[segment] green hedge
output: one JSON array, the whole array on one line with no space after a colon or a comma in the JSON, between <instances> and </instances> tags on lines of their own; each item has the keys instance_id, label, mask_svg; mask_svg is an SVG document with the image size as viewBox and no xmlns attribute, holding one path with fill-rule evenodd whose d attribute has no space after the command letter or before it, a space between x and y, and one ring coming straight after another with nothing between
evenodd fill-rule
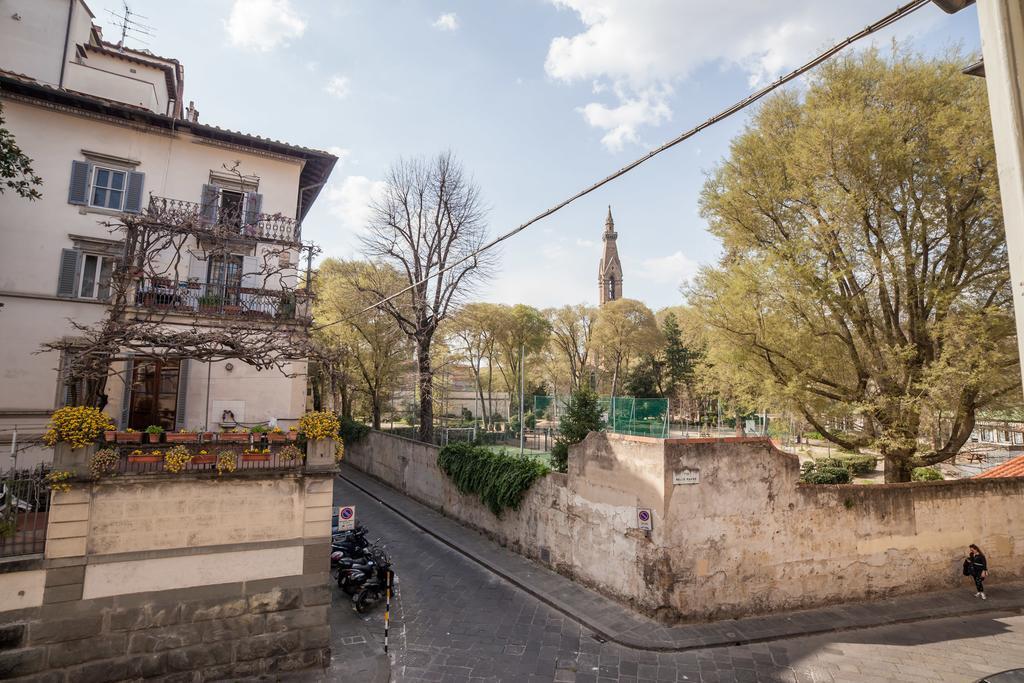
<instances>
[{"instance_id":1,"label":"green hedge","mask_svg":"<svg viewBox=\"0 0 1024 683\"><path fill-rule=\"evenodd\" d=\"M363 439L370 431L370 427L351 418L342 416L340 419L339 435L343 443L347 445L356 443Z\"/></svg>"},{"instance_id":2,"label":"green hedge","mask_svg":"<svg viewBox=\"0 0 1024 683\"><path fill-rule=\"evenodd\" d=\"M448 445L440 449L437 461L439 467L453 482L461 493L469 495L478 495L481 501L498 517L505 508L518 509L524 495L534 481L552 471L547 466L531 458L523 458L502 453L497 453L480 446L461 442Z\"/></svg>"},{"instance_id":3,"label":"green hedge","mask_svg":"<svg viewBox=\"0 0 1024 683\"><path fill-rule=\"evenodd\" d=\"M944 480L944 477L939 470L931 467L917 467L912 470L911 475L912 481L929 481Z\"/></svg>"},{"instance_id":4,"label":"green hedge","mask_svg":"<svg viewBox=\"0 0 1024 683\"><path fill-rule=\"evenodd\" d=\"M802 474L801 480L807 483L814 484L845 484L850 483L852 476L849 470L843 467L818 466L810 468Z\"/></svg>"},{"instance_id":5,"label":"green hedge","mask_svg":"<svg viewBox=\"0 0 1024 683\"><path fill-rule=\"evenodd\" d=\"M851 474L863 476L874 472L877 464L877 458L871 455L855 454L838 454L831 457L819 458L815 461L819 466L830 467L841 467L849 470Z\"/></svg>"}]
</instances>

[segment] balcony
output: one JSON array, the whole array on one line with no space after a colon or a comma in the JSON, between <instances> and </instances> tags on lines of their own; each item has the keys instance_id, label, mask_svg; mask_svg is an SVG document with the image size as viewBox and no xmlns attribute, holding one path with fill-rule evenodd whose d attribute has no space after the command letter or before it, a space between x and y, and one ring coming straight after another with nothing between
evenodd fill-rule
<instances>
[{"instance_id":1,"label":"balcony","mask_svg":"<svg viewBox=\"0 0 1024 683\"><path fill-rule=\"evenodd\" d=\"M138 280L135 288L134 303L139 308L190 315L246 319L286 321L308 323L310 319L309 293L305 291L284 291L193 282L177 282L169 279L147 277Z\"/></svg>"},{"instance_id":2,"label":"balcony","mask_svg":"<svg viewBox=\"0 0 1024 683\"><path fill-rule=\"evenodd\" d=\"M239 206L220 207L215 204L206 205L194 202L155 196L151 196L145 215L152 220L171 226L179 226L184 229L209 232L211 236L248 238L260 241L294 245L301 244L301 223L280 214L267 214L245 211Z\"/></svg>"}]
</instances>

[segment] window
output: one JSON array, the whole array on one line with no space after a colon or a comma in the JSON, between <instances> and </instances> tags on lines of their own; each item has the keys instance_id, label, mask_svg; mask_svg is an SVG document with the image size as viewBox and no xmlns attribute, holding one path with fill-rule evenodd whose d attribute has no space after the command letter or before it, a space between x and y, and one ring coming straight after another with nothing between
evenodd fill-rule
<instances>
[{"instance_id":1,"label":"window","mask_svg":"<svg viewBox=\"0 0 1024 683\"><path fill-rule=\"evenodd\" d=\"M90 206L121 211L123 204L127 172L118 170L96 166L95 165Z\"/></svg>"},{"instance_id":2,"label":"window","mask_svg":"<svg viewBox=\"0 0 1024 683\"><path fill-rule=\"evenodd\" d=\"M112 273L115 265L115 260L111 257L92 254L83 254L80 283L79 284L79 296L83 298L96 299L107 299L110 295L110 286Z\"/></svg>"},{"instance_id":3,"label":"window","mask_svg":"<svg viewBox=\"0 0 1024 683\"><path fill-rule=\"evenodd\" d=\"M227 305L238 305L239 291L241 285L243 270L243 257L239 255L229 255L225 256L209 256L208 284L215 286L210 289L218 294L223 293L223 303Z\"/></svg>"}]
</instances>

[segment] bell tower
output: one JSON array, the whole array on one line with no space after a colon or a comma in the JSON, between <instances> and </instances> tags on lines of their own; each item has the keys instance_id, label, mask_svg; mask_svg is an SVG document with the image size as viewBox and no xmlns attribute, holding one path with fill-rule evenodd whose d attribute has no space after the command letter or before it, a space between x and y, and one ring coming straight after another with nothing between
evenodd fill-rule
<instances>
[{"instance_id":1,"label":"bell tower","mask_svg":"<svg viewBox=\"0 0 1024 683\"><path fill-rule=\"evenodd\" d=\"M616 300L622 298L622 269L617 249L617 234L615 230L610 206L609 205L603 236L603 252L599 267L599 303L602 305L609 301Z\"/></svg>"}]
</instances>

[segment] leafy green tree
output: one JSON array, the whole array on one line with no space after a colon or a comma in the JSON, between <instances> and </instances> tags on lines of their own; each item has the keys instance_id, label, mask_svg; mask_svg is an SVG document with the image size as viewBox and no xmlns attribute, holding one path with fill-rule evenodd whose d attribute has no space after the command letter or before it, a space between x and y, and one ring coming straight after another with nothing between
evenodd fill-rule
<instances>
[{"instance_id":1,"label":"leafy green tree","mask_svg":"<svg viewBox=\"0 0 1024 683\"><path fill-rule=\"evenodd\" d=\"M560 419L560 433L552 450L552 466L558 471L563 472L567 471L568 457L568 447L573 444L579 443L592 431L601 431L604 427L604 422L599 405L597 394L585 386L572 393L567 409Z\"/></svg>"},{"instance_id":2,"label":"leafy green tree","mask_svg":"<svg viewBox=\"0 0 1024 683\"><path fill-rule=\"evenodd\" d=\"M788 91L766 101L705 185L701 210L724 247L720 264L702 272L688 298L707 324L709 362L739 390L793 409L829 441L848 449L872 445L885 457L886 481L908 481L914 467L951 459L970 436L977 411L1021 394L1005 236L999 202L995 157L984 83L961 76L962 55L931 61L895 49L889 59L873 50L825 63L802 92ZM951 427L938 447L923 440L923 427L941 410Z\"/></svg>"},{"instance_id":3,"label":"leafy green tree","mask_svg":"<svg viewBox=\"0 0 1024 683\"><path fill-rule=\"evenodd\" d=\"M510 397L511 413L518 413L520 398L520 382L523 370L521 359L521 355L529 356L538 352L546 345L551 328L546 318L538 309L522 304L511 306L499 306L500 310L496 335L498 353L497 364L503 378Z\"/></svg>"},{"instance_id":4,"label":"leafy green tree","mask_svg":"<svg viewBox=\"0 0 1024 683\"><path fill-rule=\"evenodd\" d=\"M676 396L682 387L692 384L694 373L694 364L695 354L684 343L676 315L670 311L665 317L662 326L662 333L665 341L663 355L663 376L659 385L664 395Z\"/></svg>"},{"instance_id":5,"label":"leafy green tree","mask_svg":"<svg viewBox=\"0 0 1024 683\"><path fill-rule=\"evenodd\" d=\"M599 350L612 373L611 395L615 395L618 389L621 375L628 371L632 360L657 351L661 344L661 334L654 316L648 307L641 302L631 299L618 299L607 303L600 308L595 325L593 336L594 348Z\"/></svg>"},{"instance_id":6,"label":"leafy green tree","mask_svg":"<svg viewBox=\"0 0 1024 683\"><path fill-rule=\"evenodd\" d=\"M624 385L626 394L636 397L657 398L665 397L662 388L665 372L665 362L653 354L645 354L627 375Z\"/></svg>"},{"instance_id":7,"label":"leafy green tree","mask_svg":"<svg viewBox=\"0 0 1024 683\"><path fill-rule=\"evenodd\" d=\"M581 304L548 309L544 313L551 327L550 345L557 350L557 355L564 359L569 371L571 391L584 384L588 368L594 324L598 309Z\"/></svg>"},{"instance_id":8,"label":"leafy green tree","mask_svg":"<svg viewBox=\"0 0 1024 683\"><path fill-rule=\"evenodd\" d=\"M2 105L0 105L0 195L9 189L19 196L31 200L39 199L42 195L37 188L43 183L42 178L35 173L32 167L32 160L21 149L17 143L13 134L6 128Z\"/></svg>"}]
</instances>

